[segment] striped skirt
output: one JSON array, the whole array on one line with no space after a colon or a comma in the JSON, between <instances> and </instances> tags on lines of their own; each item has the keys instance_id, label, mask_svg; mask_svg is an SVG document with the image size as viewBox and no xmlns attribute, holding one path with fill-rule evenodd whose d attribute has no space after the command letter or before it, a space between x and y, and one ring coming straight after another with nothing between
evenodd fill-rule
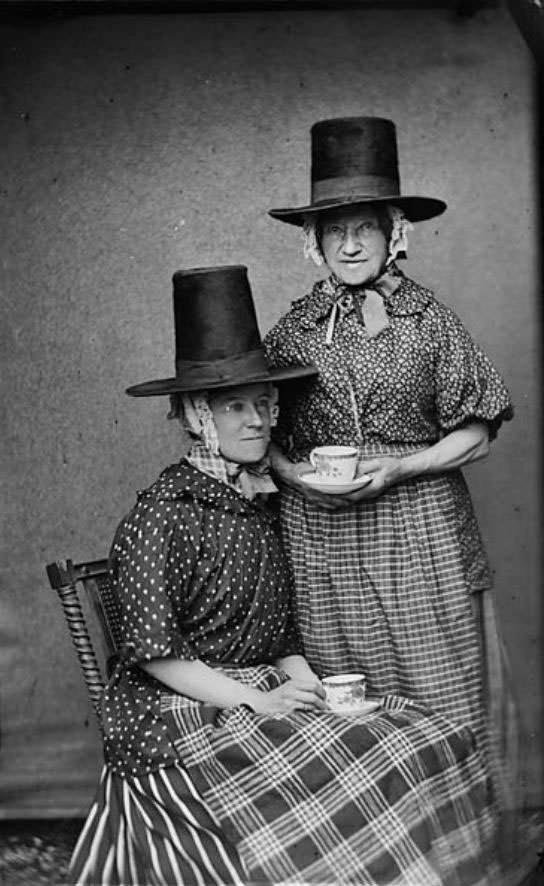
<instances>
[{"instance_id":1,"label":"striped skirt","mask_svg":"<svg viewBox=\"0 0 544 886\"><path fill-rule=\"evenodd\" d=\"M187 772L180 766L172 766L141 777L121 777L105 766L102 772L97 794L73 853L67 882L76 886L225 886L245 886L247 880L238 853L215 822L209 809L199 796Z\"/></svg>"}]
</instances>

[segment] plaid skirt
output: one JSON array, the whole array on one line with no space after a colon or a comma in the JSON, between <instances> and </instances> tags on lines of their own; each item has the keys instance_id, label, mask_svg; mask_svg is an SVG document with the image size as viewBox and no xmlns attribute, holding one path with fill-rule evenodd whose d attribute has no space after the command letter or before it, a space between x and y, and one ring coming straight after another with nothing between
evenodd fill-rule
<instances>
[{"instance_id":1,"label":"plaid skirt","mask_svg":"<svg viewBox=\"0 0 544 886\"><path fill-rule=\"evenodd\" d=\"M376 712L366 716L300 712L270 717L258 715L245 706L224 710L206 707L176 694L163 694L162 712L183 764L200 795L231 844L236 846L251 884L294 886L355 884L366 886L495 886L500 881L494 859L496 819L489 782L471 732L399 698L386 698ZM264 665L256 668L226 669L228 675L264 690L276 687L284 677L274 668Z\"/></svg>"},{"instance_id":2,"label":"plaid skirt","mask_svg":"<svg viewBox=\"0 0 544 886\"><path fill-rule=\"evenodd\" d=\"M480 647L470 596L490 585L489 570L467 488L460 471L435 476L416 478L393 487L377 498L331 512L313 504L289 488L281 493L281 518L284 542L295 579L297 614L306 657L320 676L350 671L364 671L371 694L394 693L415 700L457 722L469 725L482 741L485 735ZM378 444L364 448L365 457L381 454L401 455L417 450L416 446L385 446Z\"/></svg>"},{"instance_id":3,"label":"plaid skirt","mask_svg":"<svg viewBox=\"0 0 544 886\"><path fill-rule=\"evenodd\" d=\"M495 886L501 881L495 862L496 821L487 778L470 731L395 697L384 699L378 711L366 716L300 712L272 717L258 716L244 706L221 711L169 692L162 693L162 714L180 755L180 764L139 776L121 777L105 766L95 800L73 854L68 882L77 886L338 886ZM224 670L229 676L264 690L280 685L286 676L270 666Z\"/></svg>"}]
</instances>

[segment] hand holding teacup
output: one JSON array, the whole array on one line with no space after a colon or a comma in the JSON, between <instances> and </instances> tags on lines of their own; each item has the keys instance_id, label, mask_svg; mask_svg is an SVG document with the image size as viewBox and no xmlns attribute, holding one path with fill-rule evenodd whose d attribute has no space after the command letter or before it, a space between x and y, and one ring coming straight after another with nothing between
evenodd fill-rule
<instances>
[{"instance_id":1,"label":"hand holding teacup","mask_svg":"<svg viewBox=\"0 0 544 886\"><path fill-rule=\"evenodd\" d=\"M355 502L365 499L378 497L389 488L409 478L414 475L410 472L409 460L389 455L382 455L359 461L358 470L371 476L372 482L362 490L348 494L345 498Z\"/></svg>"},{"instance_id":2,"label":"hand holding teacup","mask_svg":"<svg viewBox=\"0 0 544 886\"><path fill-rule=\"evenodd\" d=\"M337 493L335 507L339 506L338 496L342 494L343 500L340 504L354 503L367 499L376 498L393 485L410 476L408 462L404 459L389 455L380 455L361 460L357 447L336 445L316 447L310 454L309 460L314 468L315 477L325 492L333 491ZM341 488L342 484L348 488Z\"/></svg>"},{"instance_id":3,"label":"hand holding teacup","mask_svg":"<svg viewBox=\"0 0 544 886\"><path fill-rule=\"evenodd\" d=\"M296 463L289 462L284 456L279 457L277 452L273 454L273 465L276 472L285 484L294 488L308 500L327 510L333 510L349 506L362 491L372 478L367 472L362 473L358 447L345 445L316 446L308 456L308 461Z\"/></svg>"}]
</instances>

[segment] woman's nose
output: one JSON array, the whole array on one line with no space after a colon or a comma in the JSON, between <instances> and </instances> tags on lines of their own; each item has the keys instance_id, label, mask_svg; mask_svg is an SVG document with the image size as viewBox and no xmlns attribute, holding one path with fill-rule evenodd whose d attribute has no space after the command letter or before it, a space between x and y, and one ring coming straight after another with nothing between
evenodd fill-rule
<instances>
[{"instance_id":1,"label":"woman's nose","mask_svg":"<svg viewBox=\"0 0 544 886\"><path fill-rule=\"evenodd\" d=\"M252 405L250 405L248 410L247 421L248 424L254 427L261 427L263 424L263 419L260 413L256 407Z\"/></svg>"},{"instance_id":2,"label":"woman's nose","mask_svg":"<svg viewBox=\"0 0 544 886\"><path fill-rule=\"evenodd\" d=\"M342 246L344 253L351 255L355 254L360 251L362 245L358 237L351 232L348 231L345 236Z\"/></svg>"}]
</instances>

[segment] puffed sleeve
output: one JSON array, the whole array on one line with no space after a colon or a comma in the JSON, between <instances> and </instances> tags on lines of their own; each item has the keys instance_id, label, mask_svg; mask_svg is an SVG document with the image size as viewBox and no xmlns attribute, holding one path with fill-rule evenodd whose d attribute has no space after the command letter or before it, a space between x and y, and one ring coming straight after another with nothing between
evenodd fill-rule
<instances>
[{"instance_id":1,"label":"puffed sleeve","mask_svg":"<svg viewBox=\"0 0 544 886\"><path fill-rule=\"evenodd\" d=\"M495 437L502 422L513 418L513 408L509 393L501 376L489 358L473 340L455 313L442 305L443 310L435 329L435 341L438 351L435 374L437 415L440 428L447 433L475 420L487 423L491 440Z\"/></svg>"},{"instance_id":2,"label":"puffed sleeve","mask_svg":"<svg viewBox=\"0 0 544 886\"><path fill-rule=\"evenodd\" d=\"M180 628L186 594L195 558L195 552L184 522L182 506L179 502L142 500L119 526L111 548L110 559L113 580L120 608L122 641L120 648L120 657L127 665L162 657L173 656L180 659L192 660L198 657Z\"/></svg>"}]
</instances>

